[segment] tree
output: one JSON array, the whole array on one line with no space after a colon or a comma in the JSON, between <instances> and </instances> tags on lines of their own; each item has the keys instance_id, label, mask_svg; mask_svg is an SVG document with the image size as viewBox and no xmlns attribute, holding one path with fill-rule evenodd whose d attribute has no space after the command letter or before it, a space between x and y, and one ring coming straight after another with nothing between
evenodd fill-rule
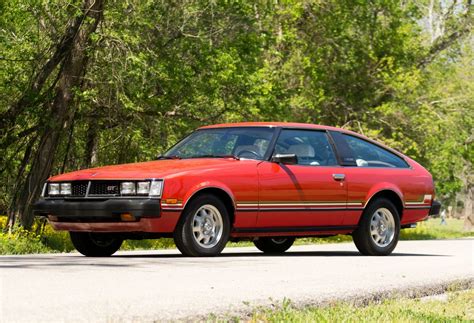
<instances>
[{"instance_id":1,"label":"tree","mask_svg":"<svg viewBox=\"0 0 474 323\"><path fill-rule=\"evenodd\" d=\"M32 161L25 178L17 183L9 215L9 223L11 227L17 217L27 229L32 223L32 203L37 200L41 192L42 183L49 177L59 142L64 130L71 125L74 115L74 91L82 85L87 65L88 56L87 52L91 37L102 18L104 1L98 0L84 0L80 9L68 23L64 34L57 44L52 57L42 66L24 95L5 113L6 125L11 123L10 119L14 119L28 105L32 103L31 99L37 96L54 70L58 69L56 78L52 85L54 89L51 96L46 98L41 104L44 108L44 113L47 119L43 119L44 123L40 128L37 147L30 150L21 167L23 170L30 157Z\"/></svg>"}]
</instances>

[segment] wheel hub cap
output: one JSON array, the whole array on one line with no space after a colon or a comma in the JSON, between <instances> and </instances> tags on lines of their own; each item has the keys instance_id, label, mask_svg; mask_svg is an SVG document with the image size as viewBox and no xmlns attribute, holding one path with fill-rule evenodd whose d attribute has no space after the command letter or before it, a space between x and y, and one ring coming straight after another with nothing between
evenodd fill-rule
<instances>
[{"instance_id":1,"label":"wheel hub cap","mask_svg":"<svg viewBox=\"0 0 474 323\"><path fill-rule=\"evenodd\" d=\"M223 223L222 216L217 208L212 205L202 205L196 212L193 217L193 234L194 238L198 245L205 248L211 248L218 244L222 236L223 230Z\"/></svg>"},{"instance_id":2,"label":"wheel hub cap","mask_svg":"<svg viewBox=\"0 0 474 323\"><path fill-rule=\"evenodd\" d=\"M389 245L393 241L395 233L395 223L393 214L388 209L384 208L380 208L375 211L372 216L370 226L370 234L373 241L377 246L381 247L385 247Z\"/></svg>"}]
</instances>

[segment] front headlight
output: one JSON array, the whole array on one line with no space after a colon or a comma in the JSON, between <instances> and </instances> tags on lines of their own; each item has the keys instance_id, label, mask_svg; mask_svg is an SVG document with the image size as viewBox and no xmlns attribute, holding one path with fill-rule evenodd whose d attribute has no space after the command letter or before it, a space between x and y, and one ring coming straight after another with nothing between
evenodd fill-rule
<instances>
[{"instance_id":1,"label":"front headlight","mask_svg":"<svg viewBox=\"0 0 474 323\"><path fill-rule=\"evenodd\" d=\"M136 193L136 187L134 182L122 182L121 185L121 194L124 195L135 195Z\"/></svg>"},{"instance_id":2,"label":"front headlight","mask_svg":"<svg viewBox=\"0 0 474 323\"><path fill-rule=\"evenodd\" d=\"M150 190L150 182L148 181L144 182L138 182L137 185L137 194L142 195L148 195Z\"/></svg>"},{"instance_id":3,"label":"front headlight","mask_svg":"<svg viewBox=\"0 0 474 323\"><path fill-rule=\"evenodd\" d=\"M71 183L61 183L60 186L60 194L63 195L71 195Z\"/></svg>"},{"instance_id":4,"label":"front headlight","mask_svg":"<svg viewBox=\"0 0 474 323\"><path fill-rule=\"evenodd\" d=\"M59 195L60 193L60 184L58 183L49 183L48 186L48 195Z\"/></svg>"},{"instance_id":5,"label":"front headlight","mask_svg":"<svg viewBox=\"0 0 474 323\"><path fill-rule=\"evenodd\" d=\"M151 197L161 197L163 186L163 181L159 180L158 181L153 180L149 181L129 182L121 182L121 195L147 195Z\"/></svg>"},{"instance_id":6,"label":"front headlight","mask_svg":"<svg viewBox=\"0 0 474 323\"><path fill-rule=\"evenodd\" d=\"M48 194L49 196L66 195L71 195L72 191L71 190L71 183L49 183L48 186Z\"/></svg>"}]
</instances>

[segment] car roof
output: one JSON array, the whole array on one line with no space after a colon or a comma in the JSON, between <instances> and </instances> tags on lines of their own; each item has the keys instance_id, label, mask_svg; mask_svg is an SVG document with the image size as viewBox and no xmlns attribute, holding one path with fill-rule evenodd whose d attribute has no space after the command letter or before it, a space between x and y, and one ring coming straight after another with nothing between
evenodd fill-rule
<instances>
[{"instance_id":1,"label":"car roof","mask_svg":"<svg viewBox=\"0 0 474 323\"><path fill-rule=\"evenodd\" d=\"M274 127L289 128L308 129L329 130L336 131L352 135L363 139L394 153L403 158L407 158L404 154L384 144L367 137L364 135L349 130L336 127L322 125L303 123L281 122L238 122L236 123L226 123L203 126L197 129L227 128L225 127Z\"/></svg>"},{"instance_id":2,"label":"car roof","mask_svg":"<svg viewBox=\"0 0 474 323\"><path fill-rule=\"evenodd\" d=\"M273 127L294 128L320 129L323 130L331 130L349 132L349 131L335 127L320 125L304 123L279 122L278 122L240 122L236 123L225 123L205 126L198 128L201 129L217 128L234 127Z\"/></svg>"}]
</instances>

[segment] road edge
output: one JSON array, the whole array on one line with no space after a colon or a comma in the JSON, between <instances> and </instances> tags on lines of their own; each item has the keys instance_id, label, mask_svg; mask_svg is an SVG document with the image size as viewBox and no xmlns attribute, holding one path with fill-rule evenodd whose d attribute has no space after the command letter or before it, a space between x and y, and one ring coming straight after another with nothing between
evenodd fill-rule
<instances>
[{"instance_id":1,"label":"road edge","mask_svg":"<svg viewBox=\"0 0 474 323\"><path fill-rule=\"evenodd\" d=\"M358 307L364 307L370 304L379 304L387 300L403 298L414 299L438 295L448 292L453 292L474 289L474 276L467 278L461 278L435 283L423 284L405 288L398 288L366 293L360 292L341 297L329 297L315 301L311 300L297 300L287 299L279 300L269 299L265 304L261 304L242 302L242 309L235 309L224 311L211 312L205 315L193 316L189 316L177 320L181 322L195 322L222 321L233 320L236 318L246 321L252 318L253 313L257 310L273 309L274 310L281 308L284 302L289 300L291 308L298 309L303 309L309 307L325 307L339 303L346 303Z\"/></svg>"}]
</instances>

